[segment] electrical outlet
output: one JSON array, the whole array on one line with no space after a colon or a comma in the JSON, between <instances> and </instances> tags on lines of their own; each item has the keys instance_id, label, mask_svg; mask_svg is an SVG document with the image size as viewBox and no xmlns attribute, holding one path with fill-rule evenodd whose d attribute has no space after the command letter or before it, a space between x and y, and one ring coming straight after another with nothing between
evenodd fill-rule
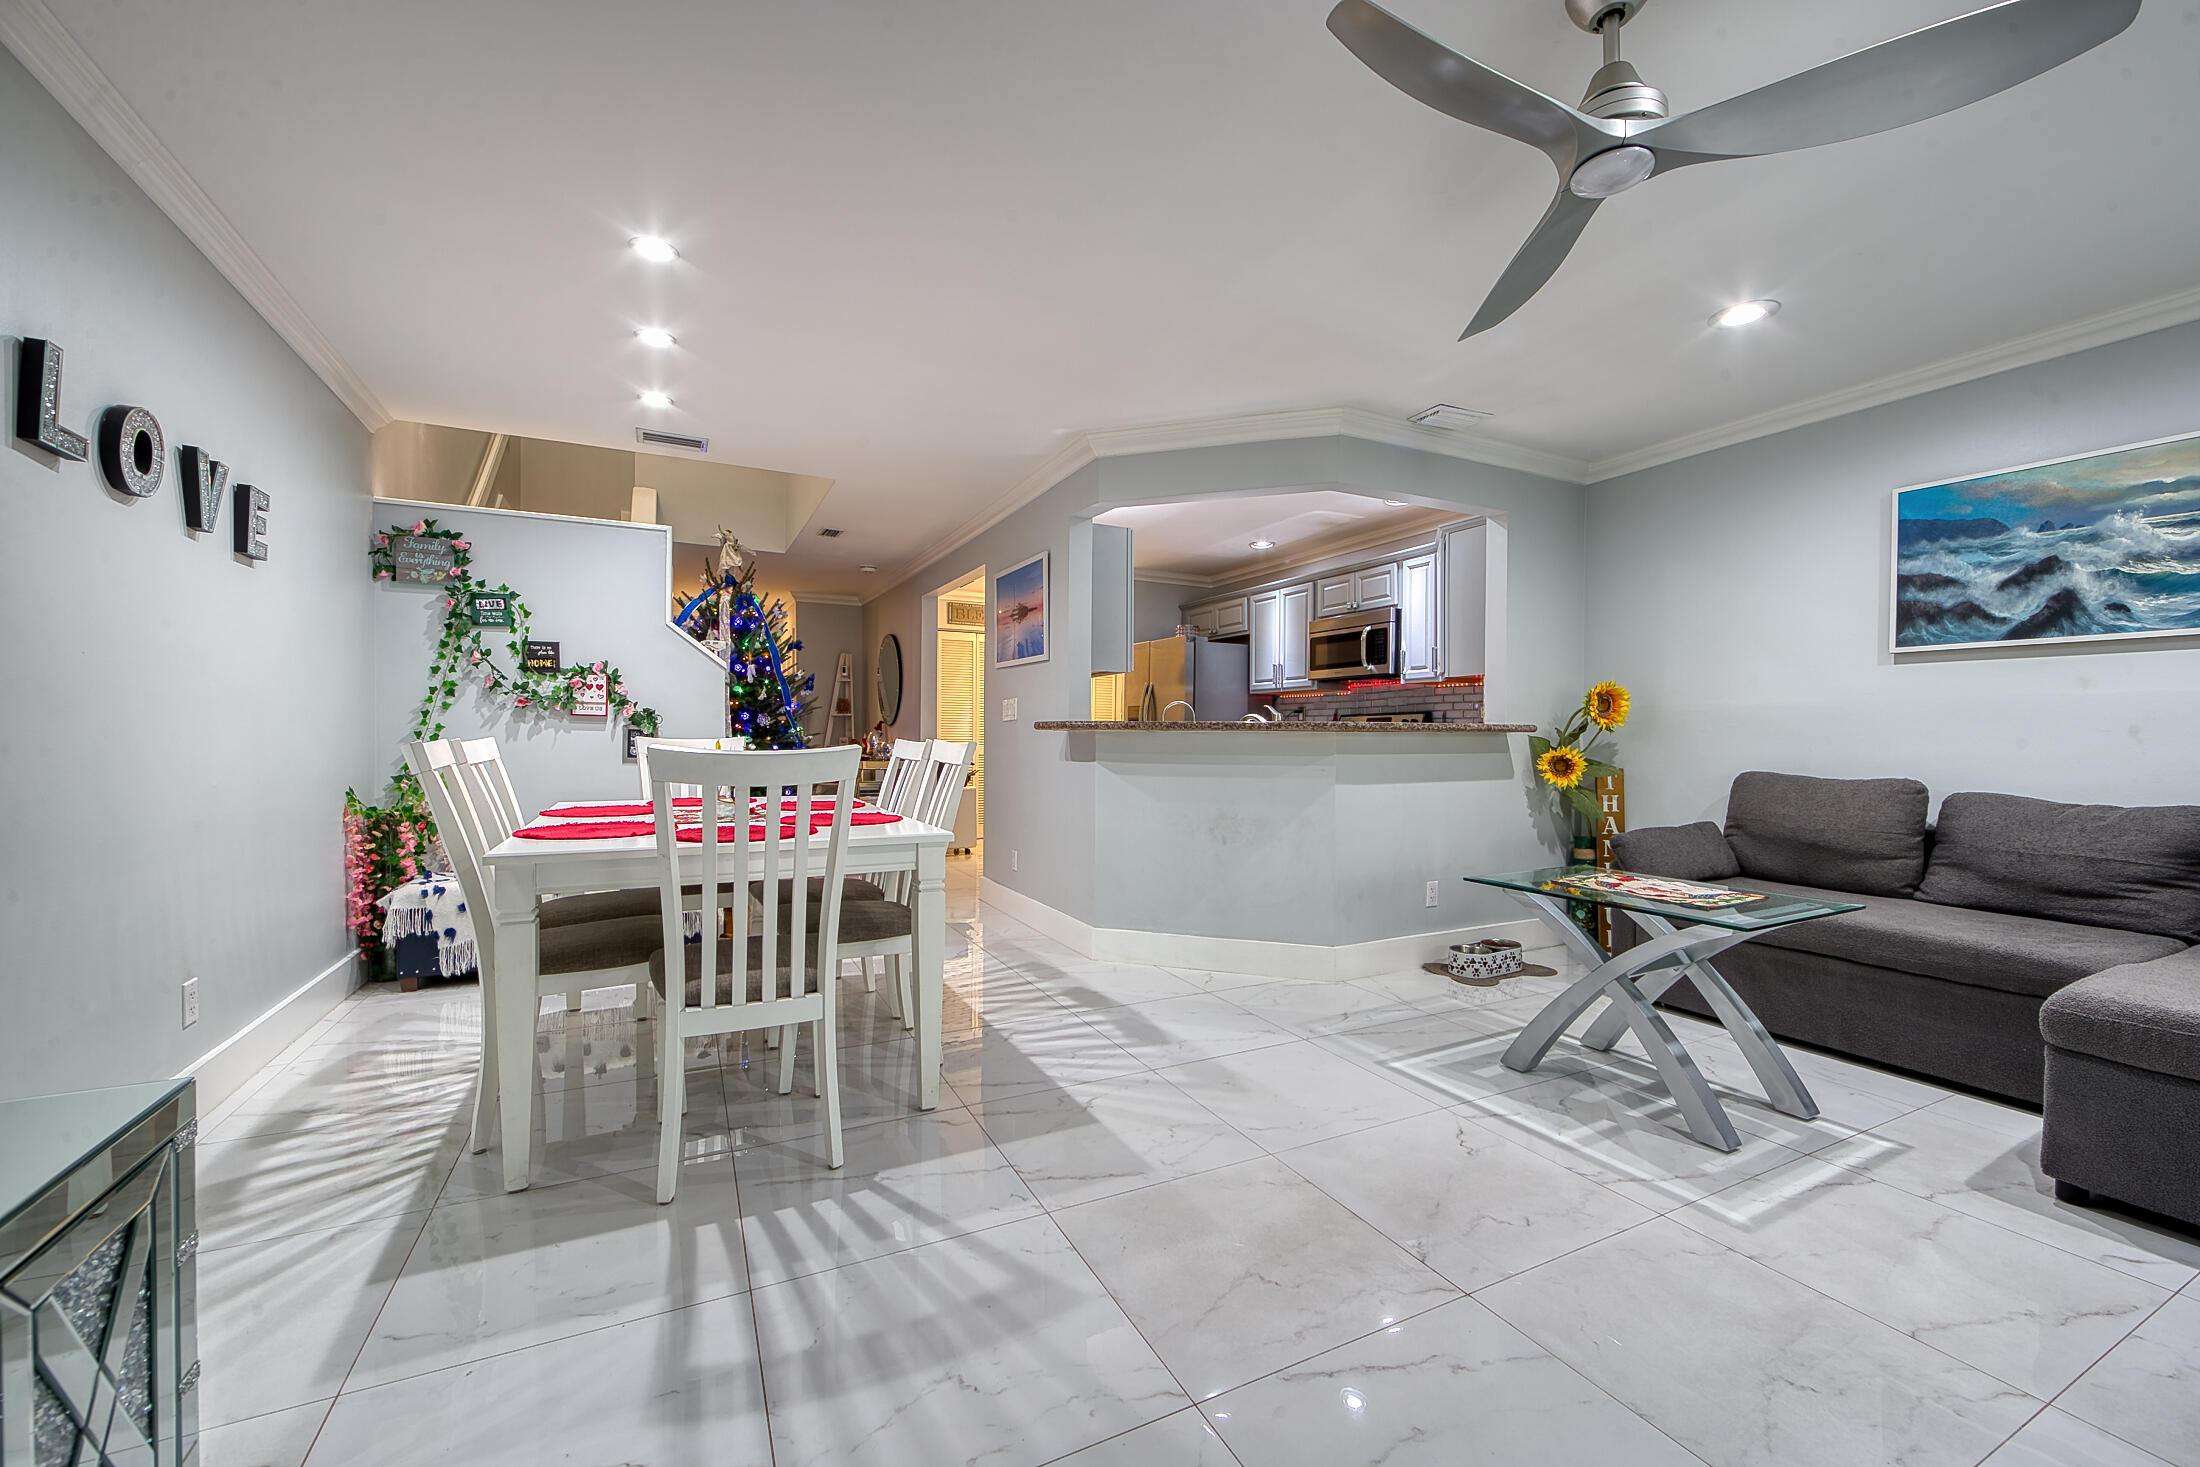
<instances>
[{"instance_id":1,"label":"electrical outlet","mask_svg":"<svg viewBox=\"0 0 2200 1467\"><path fill-rule=\"evenodd\" d=\"M1424 905L1428 908L1436 908L1439 903L1439 882L1433 880L1426 883Z\"/></svg>"},{"instance_id":2,"label":"electrical outlet","mask_svg":"<svg viewBox=\"0 0 2200 1467\"><path fill-rule=\"evenodd\" d=\"M1001 705L1001 717L1004 722L1017 720L1017 710L1018 702L1016 698L1004 698Z\"/></svg>"},{"instance_id":3,"label":"electrical outlet","mask_svg":"<svg viewBox=\"0 0 2200 1467\"><path fill-rule=\"evenodd\" d=\"M196 1024L199 1018L199 1006L198 979L194 975L183 981L181 993L181 1021L183 1029L188 1029Z\"/></svg>"},{"instance_id":4,"label":"electrical outlet","mask_svg":"<svg viewBox=\"0 0 2200 1467\"><path fill-rule=\"evenodd\" d=\"M1016 850L1011 850L1011 870L1016 871L1020 869L1020 851Z\"/></svg>"}]
</instances>

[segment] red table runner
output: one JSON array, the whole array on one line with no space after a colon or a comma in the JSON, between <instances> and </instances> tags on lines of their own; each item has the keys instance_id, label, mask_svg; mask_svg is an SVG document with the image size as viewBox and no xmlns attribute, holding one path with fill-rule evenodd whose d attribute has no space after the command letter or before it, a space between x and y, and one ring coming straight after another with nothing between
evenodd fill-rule
<instances>
[{"instance_id":1,"label":"red table runner","mask_svg":"<svg viewBox=\"0 0 2200 1467\"><path fill-rule=\"evenodd\" d=\"M539 840L585 840L623 838L654 835L656 828L652 820L574 820L561 823L528 825L514 832L517 837ZM853 812L850 822L855 825L874 825L899 822L902 816L874 810ZM813 833L828 828L832 822L831 811L813 812L811 827ZM701 842L700 825L680 828L675 838L684 842ZM718 839L729 844L739 838L737 825L721 824ZM751 823L748 837L753 841L762 841L767 837L762 823ZM795 836L795 821L790 818L781 820L780 834L783 839Z\"/></svg>"},{"instance_id":2,"label":"red table runner","mask_svg":"<svg viewBox=\"0 0 2200 1467\"><path fill-rule=\"evenodd\" d=\"M647 802L571 805L564 808L538 812L541 817L557 819L611 819L628 820L653 818L653 807ZM677 797L672 802L676 809L700 810L701 797ZM854 806L858 814L871 807L860 801ZM782 809L793 809L794 800L782 800Z\"/></svg>"}]
</instances>

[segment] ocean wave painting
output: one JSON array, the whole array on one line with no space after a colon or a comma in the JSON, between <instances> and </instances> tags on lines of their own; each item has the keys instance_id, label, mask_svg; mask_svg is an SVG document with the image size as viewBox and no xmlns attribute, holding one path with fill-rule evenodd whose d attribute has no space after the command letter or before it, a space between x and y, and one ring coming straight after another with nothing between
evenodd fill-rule
<instances>
[{"instance_id":1,"label":"ocean wave painting","mask_svg":"<svg viewBox=\"0 0 2200 1467\"><path fill-rule=\"evenodd\" d=\"M2200 634L2200 437L2186 437L1901 491L1896 494L1892 640L1896 651L2079 639Z\"/></svg>"},{"instance_id":2,"label":"ocean wave painting","mask_svg":"<svg viewBox=\"0 0 2200 1467\"><path fill-rule=\"evenodd\" d=\"M995 627L995 667L1047 660L1047 557L1044 553L997 576L994 582Z\"/></svg>"}]
</instances>

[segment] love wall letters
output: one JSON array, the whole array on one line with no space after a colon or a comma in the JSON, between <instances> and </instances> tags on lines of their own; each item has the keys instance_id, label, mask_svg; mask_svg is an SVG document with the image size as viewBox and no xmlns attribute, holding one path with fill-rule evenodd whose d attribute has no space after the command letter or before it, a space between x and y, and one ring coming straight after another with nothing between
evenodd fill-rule
<instances>
[{"instance_id":1,"label":"love wall letters","mask_svg":"<svg viewBox=\"0 0 2200 1467\"><path fill-rule=\"evenodd\" d=\"M90 458L93 442L60 424L63 350L44 338L23 338L20 343L16 436L61 459L82 462ZM151 411L138 405L113 405L101 414L96 432L101 476L118 494L141 499L156 495L166 475L166 448L161 426ZM183 445L178 449L180 488L186 529L207 534L217 527L223 494L228 487L230 469L197 446ZM234 488L233 547L237 556L249 562L266 561L269 495L257 486L241 483Z\"/></svg>"}]
</instances>

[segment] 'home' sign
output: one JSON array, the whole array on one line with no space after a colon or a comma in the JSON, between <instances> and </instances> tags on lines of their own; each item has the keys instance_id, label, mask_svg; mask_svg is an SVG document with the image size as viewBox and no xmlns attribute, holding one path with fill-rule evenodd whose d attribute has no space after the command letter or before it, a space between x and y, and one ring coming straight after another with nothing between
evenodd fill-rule
<instances>
[{"instance_id":1,"label":"'home' sign","mask_svg":"<svg viewBox=\"0 0 2200 1467\"><path fill-rule=\"evenodd\" d=\"M90 455L90 441L59 422L63 351L55 342L25 337L20 344L16 435L60 458L83 462ZM98 424L98 450L102 475L115 492L135 498L149 498L159 490L167 466L164 439L158 419L143 406L115 405L104 410ZM184 445L177 451L186 528L201 534L215 530L230 469L196 446ZM239 483L234 489L233 548L239 557L252 562L267 560L268 493L252 485Z\"/></svg>"}]
</instances>

